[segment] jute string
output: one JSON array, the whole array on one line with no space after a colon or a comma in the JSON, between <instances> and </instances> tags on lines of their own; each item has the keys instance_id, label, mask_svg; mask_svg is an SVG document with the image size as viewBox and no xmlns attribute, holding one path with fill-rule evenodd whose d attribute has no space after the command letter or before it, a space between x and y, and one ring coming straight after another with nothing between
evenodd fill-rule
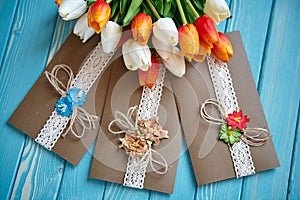
<instances>
[{"instance_id":1,"label":"jute string","mask_svg":"<svg viewBox=\"0 0 300 200\"><path fill-rule=\"evenodd\" d=\"M214 124L220 125L226 122L225 118L226 118L225 110L221 103L217 100L215 99L207 99L201 106L200 110L200 114L203 119L209 123ZM242 130L243 134L240 139L245 143L251 146L261 146L265 144L270 137L271 139L271 135L267 129L261 128L246 128ZM207 112L206 108L208 105L212 105L216 107L218 110L220 114L220 118L217 118L212 116Z\"/></svg>"},{"instance_id":2,"label":"jute string","mask_svg":"<svg viewBox=\"0 0 300 200\"><path fill-rule=\"evenodd\" d=\"M115 114L115 119L110 122L108 126L108 129L111 133L116 134L120 134L128 132L128 131L133 133L139 130L137 125L138 123L138 115L136 114L138 106L132 106L134 107L130 107L126 114L126 115L120 111L116 111ZM138 170L146 167L150 162L150 166L153 171L158 174L163 174L167 173L168 169L168 165L166 160L160 152L153 150L150 146L150 148L141 158L138 163L133 169ZM116 123L121 129L121 131L114 131L111 126ZM154 164L156 164L163 167L164 171L158 171L154 166ZM161 160L161 161L154 159L153 156L155 153Z\"/></svg>"},{"instance_id":3,"label":"jute string","mask_svg":"<svg viewBox=\"0 0 300 200\"><path fill-rule=\"evenodd\" d=\"M86 129L95 129L96 127L96 122L100 119L96 116L90 114L84 109L81 107L75 106L74 105L72 114L70 118L70 122L67 129L64 134L61 135L64 137L70 132L77 138L79 139L83 137ZM64 97L67 97L67 94L71 87L74 79L74 75L71 68L68 66L64 64L59 64L55 66L54 66L51 72L45 71L46 78L47 78L50 83L59 94ZM67 75L69 78L66 85L61 82L58 77L58 74L60 70L64 71ZM82 130L78 134L73 128L73 127L76 121L80 126Z\"/></svg>"}]
</instances>

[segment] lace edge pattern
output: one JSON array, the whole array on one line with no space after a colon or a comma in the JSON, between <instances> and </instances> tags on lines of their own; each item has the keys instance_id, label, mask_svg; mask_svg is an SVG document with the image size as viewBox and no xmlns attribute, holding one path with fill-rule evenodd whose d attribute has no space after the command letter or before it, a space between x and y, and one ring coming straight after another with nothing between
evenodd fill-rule
<instances>
[{"instance_id":1,"label":"lace edge pattern","mask_svg":"<svg viewBox=\"0 0 300 200\"><path fill-rule=\"evenodd\" d=\"M158 77L155 84L151 89L145 86L144 86L139 106L138 113L138 118L147 120L154 117L157 117L157 114L160 103L164 82L166 68L163 66L161 66ZM128 159L126 171L124 179L123 185L141 189L144 188L144 180L146 176L146 171L147 165L140 165L142 157L136 156L129 156Z\"/></svg>"},{"instance_id":2,"label":"lace edge pattern","mask_svg":"<svg viewBox=\"0 0 300 200\"><path fill-rule=\"evenodd\" d=\"M91 52L73 81L71 88L75 87L80 88L88 93L93 84L106 68L110 60L114 54L114 52L108 54L103 51L101 43L100 41L97 46ZM54 110L41 131L40 132L35 140L35 141L43 146L49 150L53 150L52 149L60 137L67 125L71 117L63 117L57 114L55 110Z\"/></svg>"},{"instance_id":3,"label":"lace edge pattern","mask_svg":"<svg viewBox=\"0 0 300 200\"><path fill-rule=\"evenodd\" d=\"M217 100L221 103L225 110L226 114L231 113L239 108L237 99L236 94L234 90L232 79L228 68L227 63L221 61L217 59L212 55L207 57L207 60L209 68L210 75L212 80ZM245 142L241 141L236 143L231 147L229 147L237 179L239 177L250 175L255 173L255 169L250 151L249 145L244 143Z\"/></svg>"}]
</instances>

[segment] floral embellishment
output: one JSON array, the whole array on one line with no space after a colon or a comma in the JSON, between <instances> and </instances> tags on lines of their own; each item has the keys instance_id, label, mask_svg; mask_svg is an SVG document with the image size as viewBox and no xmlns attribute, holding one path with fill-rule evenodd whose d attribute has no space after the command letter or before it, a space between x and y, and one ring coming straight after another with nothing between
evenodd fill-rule
<instances>
[{"instance_id":1,"label":"floral embellishment","mask_svg":"<svg viewBox=\"0 0 300 200\"><path fill-rule=\"evenodd\" d=\"M73 111L73 106L71 101L69 101L68 97L63 97L61 98L57 101L57 102L55 106L56 108L56 112L60 115L64 117L66 117L72 115Z\"/></svg>"},{"instance_id":2,"label":"floral embellishment","mask_svg":"<svg viewBox=\"0 0 300 200\"><path fill-rule=\"evenodd\" d=\"M233 130L231 127L226 124L222 124L220 133L220 137L218 137L222 140L224 140L224 142L229 143L233 145L235 143L240 141L240 138L242 134L241 133L240 129L237 128Z\"/></svg>"},{"instance_id":3,"label":"floral embellishment","mask_svg":"<svg viewBox=\"0 0 300 200\"><path fill-rule=\"evenodd\" d=\"M249 118L246 116L242 114L242 110L238 111L234 111L232 114L228 114L228 118L227 116L226 120L229 126L231 126L234 131L237 128L241 129L239 130L244 130L242 129L247 128L246 123L249 122Z\"/></svg>"},{"instance_id":4,"label":"floral embellishment","mask_svg":"<svg viewBox=\"0 0 300 200\"><path fill-rule=\"evenodd\" d=\"M232 145L235 143L240 141L240 137L242 136L243 132L244 129L247 128L246 123L250 121L250 119L246 116L242 114L242 110L238 111L235 111L227 116L225 120L226 123L222 124L220 132L219 139L224 140L224 142L229 143Z\"/></svg>"},{"instance_id":5,"label":"floral embellishment","mask_svg":"<svg viewBox=\"0 0 300 200\"><path fill-rule=\"evenodd\" d=\"M74 107L75 106L81 106L86 100L86 94L82 89L78 88L71 88L68 92L68 93L67 97L63 97L58 100L55 106L56 108L56 112L60 115L64 117L72 115Z\"/></svg>"},{"instance_id":6,"label":"floral embellishment","mask_svg":"<svg viewBox=\"0 0 300 200\"><path fill-rule=\"evenodd\" d=\"M82 89L78 88L71 88L68 93L68 97L67 97L71 103L75 106L79 106L83 105L83 104L86 100L86 94Z\"/></svg>"},{"instance_id":7,"label":"floral embellishment","mask_svg":"<svg viewBox=\"0 0 300 200\"><path fill-rule=\"evenodd\" d=\"M165 139L169 138L167 130L163 130L161 126L158 123L156 118L152 118L148 120L146 120L142 119L137 122L137 125L138 129L134 131L130 130L126 131L125 135L123 138L119 138L119 140L123 143L118 147L125 149L126 153L127 153L132 156L141 156L143 155L151 149L152 143L153 145L157 145L159 144L161 139Z\"/></svg>"}]
</instances>

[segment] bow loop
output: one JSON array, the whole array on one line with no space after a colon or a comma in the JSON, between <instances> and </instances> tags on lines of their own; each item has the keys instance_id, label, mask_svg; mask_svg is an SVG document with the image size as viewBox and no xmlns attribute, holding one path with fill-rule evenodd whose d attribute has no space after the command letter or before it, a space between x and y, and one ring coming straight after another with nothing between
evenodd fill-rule
<instances>
[{"instance_id":1,"label":"bow loop","mask_svg":"<svg viewBox=\"0 0 300 200\"><path fill-rule=\"evenodd\" d=\"M267 130L263 128L246 128L242 131L245 133L241 136L241 140L246 143L250 145L251 146L259 146L264 145L271 136L268 130Z\"/></svg>"},{"instance_id":2,"label":"bow loop","mask_svg":"<svg viewBox=\"0 0 300 200\"><path fill-rule=\"evenodd\" d=\"M51 72L45 71L45 75L48 80L50 83L56 90L61 96L66 97L67 95L67 93L71 87L71 85L74 79L74 75L70 67L64 64L59 64L54 66ZM58 75L59 71L64 71L68 76L68 81L66 85L61 81L58 79Z\"/></svg>"},{"instance_id":3,"label":"bow loop","mask_svg":"<svg viewBox=\"0 0 300 200\"><path fill-rule=\"evenodd\" d=\"M201 106L200 110L200 114L203 119L207 122L214 124L216 124L220 125L224 123L225 122L224 117L225 119L225 109L223 107L217 100L213 99L207 99ZM216 106L221 115L221 118L216 118L207 113L206 107L209 105L211 105Z\"/></svg>"},{"instance_id":4,"label":"bow loop","mask_svg":"<svg viewBox=\"0 0 300 200\"><path fill-rule=\"evenodd\" d=\"M200 110L200 114L203 119L208 123L220 125L226 123L226 119L227 115L225 114L225 110L221 103L218 100L214 99L207 99L201 106ZM260 146L265 144L270 137L271 139L271 135L267 129L255 127L256 128L245 128L241 130L243 134L240 138L243 142L251 146ZM220 114L220 118L216 118L207 113L206 107L209 105L214 105L218 110Z\"/></svg>"}]
</instances>

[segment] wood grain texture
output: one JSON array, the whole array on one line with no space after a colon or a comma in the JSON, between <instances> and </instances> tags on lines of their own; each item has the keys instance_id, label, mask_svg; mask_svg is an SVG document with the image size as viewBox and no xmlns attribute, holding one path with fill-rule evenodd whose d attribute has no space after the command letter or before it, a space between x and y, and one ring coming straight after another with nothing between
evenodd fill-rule
<instances>
[{"instance_id":1,"label":"wood grain texture","mask_svg":"<svg viewBox=\"0 0 300 200\"><path fill-rule=\"evenodd\" d=\"M1 29L0 36L0 70L1 72L2 64L1 66L2 60L7 46L8 38L9 40L9 35L12 29L12 26L14 18L15 13L18 3L19 0L13 0L9 1L1 1L0 4L0 23L3 28Z\"/></svg>"},{"instance_id":2,"label":"wood grain texture","mask_svg":"<svg viewBox=\"0 0 300 200\"><path fill-rule=\"evenodd\" d=\"M295 134L296 134L295 139L293 152L293 159L291 165L291 170L289 180L289 185L287 193L289 193L287 195L288 199L299 199L300 197L300 173L299 171L300 167L300 159L299 161L300 153L300 145L299 147L300 139L300 113L300 109L299 108L298 113L297 128Z\"/></svg>"},{"instance_id":3,"label":"wood grain texture","mask_svg":"<svg viewBox=\"0 0 300 200\"><path fill-rule=\"evenodd\" d=\"M300 23L295 16L299 16L300 10L300 1L285 0L283 1L275 1L273 8L270 27L262 67L259 89L260 96L267 120L269 124L270 130L273 135L273 141L280 161L281 167L274 170L261 173L251 177L247 177L244 181L242 198L245 199L285 199L287 196L288 185L292 156L299 105L300 92L300 51L299 49L300 41L296 33L300 31Z\"/></svg>"},{"instance_id":4,"label":"wood grain texture","mask_svg":"<svg viewBox=\"0 0 300 200\"><path fill-rule=\"evenodd\" d=\"M2 199L9 198L19 165L20 158L25 144L25 135L6 123L9 117L33 84L41 72L46 60L48 53L50 44L53 34L56 18L56 11L52 7L50 2L44 1L19 1L15 16L12 30L10 34L8 44L3 59L0 75L0 94L1 98L0 105L0 128L1 132L0 137L0 159L1 163L0 180L1 184L0 191L0 195ZM7 18L12 17L8 14ZM33 42L32 38L37 39Z\"/></svg>"},{"instance_id":5,"label":"wood grain texture","mask_svg":"<svg viewBox=\"0 0 300 200\"><path fill-rule=\"evenodd\" d=\"M78 166L74 166L67 162L65 168L62 181L60 186L58 198L62 200L69 199L76 200L89 199L98 200L103 199L105 188L105 182L103 181L93 179L89 178L89 173L95 146L95 142L85 155L80 162Z\"/></svg>"}]
</instances>

